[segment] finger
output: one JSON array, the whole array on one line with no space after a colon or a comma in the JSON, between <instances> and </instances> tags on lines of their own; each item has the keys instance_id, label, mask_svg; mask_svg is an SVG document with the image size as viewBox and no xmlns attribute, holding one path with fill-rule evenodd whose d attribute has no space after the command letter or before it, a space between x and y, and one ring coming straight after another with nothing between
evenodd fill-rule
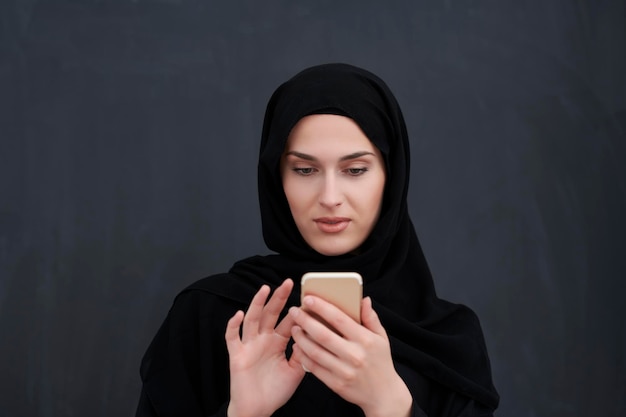
<instances>
[{"instance_id":1,"label":"finger","mask_svg":"<svg viewBox=\"0 0 626 417\"><path fill-rule=\"evenodd\" d=\"M273 332L279 316L284 307L293 287L293 281L287 278L274 292L274 293L263 309L263 311L259 326L259 332Z\"/></svg>"},{"instance_id":2,"label":"finger","mask_svg":"<svg viewBox=\"0 0 626 417\"><path fill-rule=\"evenodd\" d=\"M365 297L362 302L361 308L361 312L362 322L365 327L375 333L386 338L387 338L387 334L385 329L380 321L379 317L375 311L372 306L372 301L370 297Z\"/></svg>"},{"instance_id":3,"label":"finger","mask_svg":"<svg viewBox=\"0 0 626 417\"><path fill-rule=\"evenodd\" d=\"M290 308L288 316L292 317L295 323L302 328L311 339L331 352L338 355L338 351L347 349L346 342L343 337L330 328L317 317L313 317L308 311L301 308L293 307Z\"/></svg>"},{"instance_id":4,"label":"finger","mask_svg":"<svg viewBox=\"0 0 626 417\"><path fill-rule=\"evenodd\" d=\"M243 311L239 310L234 316L229 319L226 329L225 334L225 338L229 354L235 354L239 348L241 343L239 332L243 319L244 315Z\"/></svg>"},{"instance_id":5,"label":"finger","mask_svg":"<svg viewBox=\"0 0 626 417\"><path fill-rule=\"evenodd\" d=\"M288 314L280 321L280 322L277 327L276 325L275 331L276 333L283 337L288 338L291 336L291 328L295 325L295 321L292 315Z\"/></svg>"},{"instance_id":6,"label":"finger","mask_svg":"<svg viewBox=\"0 0 626 417\"><path fill-rule=\"evenodd\" d=\"M362 326L360 325L344 312L334 305L318 297L308 295L303 300L303 307L307 310L317 315L333 328L335 329L348 340L356 340L362 333ZM308 328L304 329L309 332Z\"/></svg>"},{"instance_id":7,"label":"finger","mask_svg":"<svg viewBox=\"0 0 626 417\"><path fill-rule=\"evenodd\" d=\"M292 354L289 360L289 366L295 369L297 369L304 372L306 370L301 361L301 360L303 356L302 352L297 345L298 344L293 344L292 347Z\"/></svg>"},{"instance_id":8,"label":"finger","mask_svg":"<svg viewBox=\"0 0 626 417\"><path fill-rule=\"evenodd\" d=\"M269 293L269 288L267 285L263 285L253 298L244 317L243 322L242 340L244 344L249 340L255 338L258 334L259 323L265 302Z\"/></svg>"},{"instance_id":9,"label":"finger","mask_svg":"<svg viewBox=\"0 0 626 417\"><path fill-rule=\"evenodd\" d=\"M306 372L311 372L303 363L309 361L306 356L295 342L292 346L292 354L289 360L290 365L296 366L302 368Z\"/></svg>"},{"instance_id":10,"label":"finger","mask_svg":"<svg viewBox=\"0 0 626 417\"><path fill-rule=\"evenodd\" d=\"M296 358L307 370L318 376L329 372L329 370L340 375L344 373L346 366L339 358L309 337L307 333L299 326L292 327L292 336L295 342L294 346L298 346L296 350L297 354Z\"/></svg>"},{"instance_id":11,"label":"finger","mask_svg":"<svg viewBox=\"0 0 626 417\"><path fill-rule=\"evenodd\" d=\"M333 391L341 395L341 391L349 389L351 384L355 382L358 378L358 369L348 363L344 362L339 358L331 356L321 353L313 347L308 345L305 338L300 337L300 332L304 333L298 326L294 326L293 330L294 340L300 340L293 344L293 354L294 360L298 362L304 370L310 372L324 384Z\"/></svg>"}]
</instances>

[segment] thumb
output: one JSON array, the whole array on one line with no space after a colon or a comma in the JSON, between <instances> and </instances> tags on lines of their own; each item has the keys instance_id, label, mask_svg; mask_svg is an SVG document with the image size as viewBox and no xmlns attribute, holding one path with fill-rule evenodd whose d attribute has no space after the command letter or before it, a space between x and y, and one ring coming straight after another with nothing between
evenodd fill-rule
<instances>
[{"instance_id":1,"label":"thumb","mask_svg":"<svg viewBox=\"0 0 626 417\"><path fill-rule=\"evenodd\" d=\"M377 313L373 310L371 297L367 296L362 300L361 311L362 324L368 329L373 332L386 338L387 337L386 332L379 319Z\"/></svg>"}]
</instances>

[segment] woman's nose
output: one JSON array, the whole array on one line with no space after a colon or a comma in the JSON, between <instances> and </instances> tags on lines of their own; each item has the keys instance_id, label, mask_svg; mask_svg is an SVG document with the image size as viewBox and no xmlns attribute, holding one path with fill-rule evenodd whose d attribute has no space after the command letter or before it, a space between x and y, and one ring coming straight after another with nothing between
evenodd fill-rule
<instances>
[{"instance_id":1,"label":"woman's nose","mask_svg":"<svg viewBox=\"0 0 626 417\"><path fill-rule=\"evenodd\" d=\"M324 178L324 180L321 191L319 201L321 205L325 207L332 208L340 205L343 201L343 197L338 183L336 178L332 175L329 175Z\"/></svg>"}]
</instances>

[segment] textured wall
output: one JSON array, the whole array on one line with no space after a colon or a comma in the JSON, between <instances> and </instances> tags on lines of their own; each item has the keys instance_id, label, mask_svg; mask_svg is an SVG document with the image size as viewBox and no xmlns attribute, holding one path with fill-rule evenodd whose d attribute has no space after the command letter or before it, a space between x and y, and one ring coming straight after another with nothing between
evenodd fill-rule
<instances>
[{"instance_id":1,"label":"textured wall","mask_svg":"<svg viewBox=\"0 0 626 417\"><path fill-rule=\"evenodd\" d=\"M4 0L0 3L0 380L0 416L131 416L139 394L139 361L178 290L194 280L224 270L241 257L264 252L256 198L256 155L265 103L276 85L307 65L339 60L368 68L387 80L403 107L412 141L411 213L442 297L471 305L481 316L502 401L499 416L622 416L626 414L626 309L624 305L626 262L626 9L624 1L597 0L565 1L330 1L76 0L72 1Z\"/></svg>"}]
</instances>

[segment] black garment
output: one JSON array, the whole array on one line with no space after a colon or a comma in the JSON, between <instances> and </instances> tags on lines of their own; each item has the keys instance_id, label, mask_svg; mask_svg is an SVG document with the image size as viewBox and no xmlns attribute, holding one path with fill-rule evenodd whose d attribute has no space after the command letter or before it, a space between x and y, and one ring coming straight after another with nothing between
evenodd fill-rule
<instances>
[{"instance_id":1,"label":"black garment","mask_svg":"<svg viewBox=\"0 0 626 417\"><path fill-rule=\"evenodd\" d=\"M275 288L288 276L296 283L287 307L298 304L299 277L307 271L357 271L364 277L364 294L372 298L373 306L389 336L395 367L413 395L415 416L490 416L500 400L491 380L490 366L479 322L474 313L467 307L446 302L437 297L429 270L409 216L406 202L409 176L409 144L404 120L397 102L383 81L367 71L344 64L328 64L307 69L280 86L269 101L264 123L260 152L258 178L263 233L267 246L279 254L248 258L235 264L229 273L207 278L192 285L178 296L167 318L147 351L142 364L141 373L144 384L137 416L199 416L225 412L229 397L228 358L224 337L226 322L237 310L246 308L255 292L265 283ZM291 214L282 186L279 168L280 160L289 132L302 117L321 113L339 114L353 119L383 155L386 171L385 189L380 217L371 234L356 253L330 257L319 254L308 246L299 233ZM274 414L280 416L360 416L362 412L330 391L312 375L307 375L289 402Z\"/></svg>"}]
</instances>

